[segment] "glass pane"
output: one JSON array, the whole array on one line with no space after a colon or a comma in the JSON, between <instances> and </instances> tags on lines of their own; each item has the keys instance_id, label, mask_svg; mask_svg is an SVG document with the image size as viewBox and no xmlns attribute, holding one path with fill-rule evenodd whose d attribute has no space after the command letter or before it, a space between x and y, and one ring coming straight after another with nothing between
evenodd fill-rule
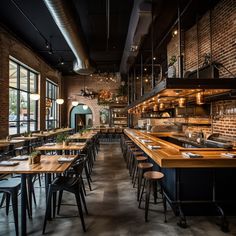
<instances>
[{"instance_id":1,"label":"glass pane","mask_svg":"<svg viewBox=\"0 0 236 236\"><path fill-rule=\"evenodd\" d=\"M37 130L36 123L37 122L30 122L30 131L36 131Z\"/></svg>"},{"instance_id":2,"label":"glass pane","mask_svg":"<svg viewBox=\"0 0 236 236\"><path fill-rule=\"evenodd\" d=\"M37 91L37 75L31 72L30 73L30 92L32 93L36 93Z\"/></svg>"},{"instance_id":3,"label":"glass pane","mask_svg":"<svg viewBox=\"0 0 236 236\"><path fill-rule=\"evenodd\" d=\"M28 86L27 85L27 74L28 72L25 68L21 67L20 68L20 89L27 91Z\"/></svg>"},{"instance_id":4,"label":"glass pane","mask_svg":"<svg viewBox=\"0 0 236 236\"><path fill-rule=\"evenodd\" d=\"M17 132L17 124L18 126L17 117L17 90L13 89L10 88L9 91L9 133L10 135L18 133Z\"/></svg>"},{"instance_id":5,"label":"glass pane","mask_svg":"<svg viewBox=\"0 0 236 236\"><path fill-rule=\"evenodd\" d=\"M9 63L9 86L12 87L17 88L17 64L11 61Z\"/></svg>"},{"instance_id":6,"label":"glass pane","mask_svg":"<svg viewBox=\"0 0 236 236\"><path fill-rule=\"evenodd\" d=\"M24 121L21 121L20 124L20 131L21 135L23 133L28 133L28 122Z\"/></svg>"},{"instance_id":7,"label":"glass pane","mask_svg":"<svg viewBox=\"0 0 236 236\"><path fill-rule=\"evenodd\" d=\"M36 108L37 101L30 100L30 121L36 121L37 117L36 118L37 113Z\"/></svg>"},{"instance_id":8,"label":"glass pane","mask_svg":"<svg viewBox=\"0 0 236 236\"><path fill-rule=\"evenodd\" d=\"M28 120L28 114L27 110L28 102L28 94L25 92L20 91L20 109L19 116L20 114L20 119L23 123Z\"/></svg>"}]
</instances>

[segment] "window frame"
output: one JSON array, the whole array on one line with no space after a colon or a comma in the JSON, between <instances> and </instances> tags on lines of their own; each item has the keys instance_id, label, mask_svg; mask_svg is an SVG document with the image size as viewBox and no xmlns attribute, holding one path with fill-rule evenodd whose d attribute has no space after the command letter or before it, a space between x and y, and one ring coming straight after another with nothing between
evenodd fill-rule
<instances>
[{"instance_id":1,"label":"window frame","mask_svg":"<svg viewBox=\"0 0 236 236\"><path fill-rule=\"evenodd\" d=\"M59 126L59 106L56 102L56 101L58 98L59 92L59 88L58 84L57 84L51 80L47 78L46 79L46 84L45 89L46 87L45 96L47 102L48 98L50 100L52 105L50 106L54 107L53 114L53 119L49 119L49 111L47 110L51 109L46 107L46 109L45 126L47 130L48 130L60 127ZM54 123L54 126L52 127L48 127L50 126L50 122Z\"/></svg>"},{"instance_id":2,"label":"window frame","mask_svg":"<svg viewBox=\"0 0 236 236\"><path fill-rule=\"evenodd\" d=\"M16 135L21 134L25 132L29 133L30 132L38 131L39 117L39 102L35 100L35 113L33 122L31 121L30 114L31 103L32 99L30 99L30 94L37 93L39 93L39 73L34 70L18 60L12 57L9 57L9 73L10 71L10 64L12 63L16 65L16 87L11 86L10 83L10 73L9 76L9 97L10 95L10 90L12 90L16 91L16 120L12 121L16 123L16 133L10 134L10 127L11 129L10 122L13 122L9 119L11 114L9 112L8 120L8 126L9 134L12 135ZM20 109L21 103L21 93L26 93L26 102L27 118L26 120L22 119L22 118L20 114L21 108ZM22 89L20 86L21 78L20 71L22 67L27 72L26 81L27 79L26 85L26 89ZM30 83L32 73L34 76L34 92L31 91ZM26 123L26 130L21 132L21 123ZM34 123L34 130L31 130L31 123ZM10 112L10 103L9 105L9 110Z\"/></svg>"}]
</instances>

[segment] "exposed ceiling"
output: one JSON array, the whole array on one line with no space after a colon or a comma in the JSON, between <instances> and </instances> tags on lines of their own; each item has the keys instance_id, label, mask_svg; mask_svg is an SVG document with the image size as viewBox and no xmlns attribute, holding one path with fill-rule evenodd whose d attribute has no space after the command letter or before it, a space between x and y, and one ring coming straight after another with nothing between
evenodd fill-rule
<instances>
[{"instance_id":1,"label":"exposed ceiling","mask_svg":"<svg viewBox=\"0 0 236 236\"><path fill-rule=\"evenodd\" d=\"M114 72L119 71L120 64L124 49L132 10L135 0L71 0L67 2L73 11L80 32L92 63L98 72ZM49 12L43 0L31 1L33 0L2 0L0 10L0 22L26 43L52 66L65 74L73 74L73 63L75 57L60 31ZM165 37L167 32L173 24L177 18L178 1L180 3L182 11L189 3L189 6L182 19L182 27L186 29L192 26L196 21L196 16L201 15L220 0L181 0L177 1L169 0L145 0L153 4L153 13L155 17L154 26L154 45L155 53L161 54L159 58L163 55L163 61L166 53L164 45L158 47L159 42ZM140 48L143 55L144 62L150 61L151 55L151 32L142 39L142 44ZM108 39L107 21L107 2L110 2L109 33ZM49 54L49 50L45 44L45 39L51 43L53 54ZM171 35L167 36L165 42L166 42ZM60 63L63 59L64 65Z\"/></svg>"},{"instance_id":2,"label":"exposed ceiling","mask_svg":"<svg viewBox=\"0 0 236 236\"><path fill-rule=\"evenodd\" d=\"M112 72L118 71L128 28L130 15L132 8L133 0L128 0L110 1L110 12L109 23L110 25L109 40L107 40L107 15L106 0L72 0L67 2L75 12L76 20L81 31L92 63L98 71L105 72L105 71ZM75 58L72 52L50 14L43 0L31 1L33 0L2 0L0 10L0 22L26 43L52 66L65 74L69 74L73 73L72 69ZM51 43L53 54L49 54L49 51L46 47L44 37ZM65 62L64 65L60 64L61 59ZM33 23L37 29L31 24Z\"/></svg>"}]
</instances>

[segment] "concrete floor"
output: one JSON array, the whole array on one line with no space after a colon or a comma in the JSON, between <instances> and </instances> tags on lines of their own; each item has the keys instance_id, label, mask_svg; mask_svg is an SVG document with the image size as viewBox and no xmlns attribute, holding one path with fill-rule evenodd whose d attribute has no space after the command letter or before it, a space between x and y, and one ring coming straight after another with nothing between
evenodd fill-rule
<instances>
[{"instance_id":1,"label":"concrete floor","mask_svg":"<svg viewBox=\"0 0 236 236\"><path fill-rule=\"evenodd\" d=\"M138 204L136 200L136 190L132 186L131 181L122 156L120 147L118 143L111 143L109 144L102 144L97 160L95 164L92 176L93 181L92 185L93 191L88 192L86 199L89 212L89 216L85 217L87 232L83 233L80 220L77 216L77 209L73 195L64 193L63 198L63 204L60 216L48 223L46 231L47 235L68 236L78 235L97 236L142 236L144 235L157 236L225 236L236 235L236 218L229 218L230 224L230 233L222 233L219 228L215 223L216 217L187 217L189 227L186 229L182 229L177 226L177 219L169 208L167 215L168 222L164 224L163 210L162 205L151 205L148 224L144 220L144 209L138 209ZM36 182L36 188L37 206L34 206L33 219L28 221L28 235L41 235L42 230L42 226L45 210L45 197L44 188L39 188ZM8 217L5 216L5 208L0 209L0 236L14 235L14 224L11 211Z\"/></svg>"}]
</instances>

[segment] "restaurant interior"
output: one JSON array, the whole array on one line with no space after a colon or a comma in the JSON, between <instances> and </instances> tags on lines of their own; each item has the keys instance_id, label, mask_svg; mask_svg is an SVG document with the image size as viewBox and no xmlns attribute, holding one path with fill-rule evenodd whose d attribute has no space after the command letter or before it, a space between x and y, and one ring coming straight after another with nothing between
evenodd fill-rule
<instances>
[{"instance_id":1,"label":"restaurant interior","mask_svg":"<svg viewBox=\"0 0 236 236\"><path fill-rule=\"evenodd\" d=\"M0 235L73 235L124 236L129 235L162 236L236 236L236 119L236 0L77 0L2 0L0 4Z\"/></svg>"}]
</instances>

